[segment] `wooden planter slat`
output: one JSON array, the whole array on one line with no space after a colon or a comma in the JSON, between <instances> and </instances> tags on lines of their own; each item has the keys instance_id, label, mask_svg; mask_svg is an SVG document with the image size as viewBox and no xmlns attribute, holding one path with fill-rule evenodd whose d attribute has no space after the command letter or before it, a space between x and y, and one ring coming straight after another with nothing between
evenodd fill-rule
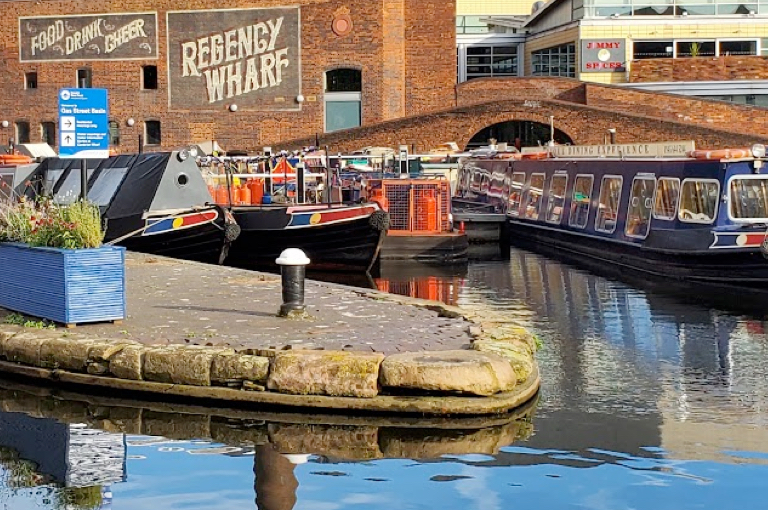
<instances>
[{"instance_id":1,"label":"wooden planter slat","mask_svg":"<svg viewBox=\"0 0 768 510\"><path fill-rule=\"evenodd\" d=\"M13 243L0 243L0 307L65 324L122 320L126 315L125 292L125 248L108 246L92 249L71 250L52 248L39 248Z\"/></svg>"}]
</instances>

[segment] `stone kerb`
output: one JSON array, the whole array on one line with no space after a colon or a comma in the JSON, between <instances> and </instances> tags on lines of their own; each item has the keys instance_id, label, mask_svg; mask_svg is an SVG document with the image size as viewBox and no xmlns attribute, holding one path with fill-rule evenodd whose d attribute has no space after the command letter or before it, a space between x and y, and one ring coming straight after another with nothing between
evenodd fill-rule
<instances>
[{"instance_id":1,"label":"stone kerb","mask_svg":"<svg viewBox=\"0 0 768 510\"><path fill-rule=\"evenodd\" d=\"M322 407L322 398L349 397L370 403L350 405L350 409L411 412L423 409L432 414L450 414L453 408L439 400L462 396L461 413L472 413L474 401L478 403L477 414L507 411L524 403L538 389L538 373L535 367L534 354L536 346L532 336L522 329L516 331L492 329L485 335L482 328L473 326L475 338L465 351L423 351L385 356L380 353L314 350L258 351L188 345L145 345L130 341L79 337L55 330L30 330L19 326L1 325L0 334L0 371L20 373L17 365L32 367L26 374L37 377L111 387L121 387L114 380L131 381L139 391L166 393L170 387L191 387L187 394L193 397L211 396L236 401L249 400L236 395L241 392L281 395L279 405L289 405ZM395 397L414 403L413 407L378 404L377 399L390 399ZM493 405L479 405L482 396L496 398ZM441 313L456 315L457 310L446 308ZM424 398L423 407L419 407L419 398ZM503 402L509 396L508 408Z\"/></svg>"}]
</instances>

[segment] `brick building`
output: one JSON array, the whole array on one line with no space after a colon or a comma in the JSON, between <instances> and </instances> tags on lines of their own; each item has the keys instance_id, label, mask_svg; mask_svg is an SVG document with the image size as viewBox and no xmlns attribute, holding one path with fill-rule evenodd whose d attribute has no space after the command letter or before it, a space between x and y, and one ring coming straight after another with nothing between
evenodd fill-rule
<instances>
[{"instance_id":1,"label":"brick building","mask_svg":"<svg viewBox=\"0 0 768 510\"><path fill-rule=\"evenodd\" d=\"M194 142L214 140L226 149L255 150L278 141L434 111L453 101L456 80L454 0L296 0L294 4L273 0L233 0L215 5L198 0L135 0L91 2L80 0L1 0L7 22L0 28L0 57L5 71L0 76L0 135L4 141L13 136L18 143L46 141L57 146L57 91L63 87L95 87L109 89L111 139L118 152L136 151L140 138L148 150L171 148Z\"/></svg>"}]
</instances>

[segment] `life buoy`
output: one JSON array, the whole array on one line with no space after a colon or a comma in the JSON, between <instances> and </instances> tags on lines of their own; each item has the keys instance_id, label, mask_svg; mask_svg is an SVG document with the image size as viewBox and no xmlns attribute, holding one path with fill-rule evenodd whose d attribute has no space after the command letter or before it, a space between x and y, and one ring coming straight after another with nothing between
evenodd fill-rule
<instances>
[{"instance_id":1,"label":"life buoy","mask_svg":"<svg viewBox=\"0 0 768 510\"><path fill-rule=\"evenodd\" d=\"M19 165L32 163L33 159L25 155L17 154L0 154L0 164L9 165Z\"/></svg>"},{"instance_id":2,"label":"life buoy","mask_svg":"<svg viewBox=\"0 0 768 510\"><path fill-rule=\"evenodd\" d=\"M689 157L697 159L714 160L729 159L750 158L752 157L752 153L750 149L740 148L742 149L729 149L707 150L695 150L687 152Z\"/></svg>"}]
</instances>

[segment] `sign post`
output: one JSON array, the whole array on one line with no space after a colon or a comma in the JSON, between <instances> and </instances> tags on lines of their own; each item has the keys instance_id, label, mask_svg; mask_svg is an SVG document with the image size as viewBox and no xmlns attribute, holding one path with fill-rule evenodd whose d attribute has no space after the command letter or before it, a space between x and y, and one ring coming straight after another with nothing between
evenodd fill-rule
<instances>
[{"instance_id":1,"label":"sign post","mask_svg":"<svg viewBox=\"0 0 768 510\"><path fill-rule=\"evenodd\" d=\"M102 159L109 157L108 95L107 89L77 88L59 89L58 100L59 122L59 158L81 159L81 199L85 200L87 196L87 158Z\"/></svg>"}]
</instances>

